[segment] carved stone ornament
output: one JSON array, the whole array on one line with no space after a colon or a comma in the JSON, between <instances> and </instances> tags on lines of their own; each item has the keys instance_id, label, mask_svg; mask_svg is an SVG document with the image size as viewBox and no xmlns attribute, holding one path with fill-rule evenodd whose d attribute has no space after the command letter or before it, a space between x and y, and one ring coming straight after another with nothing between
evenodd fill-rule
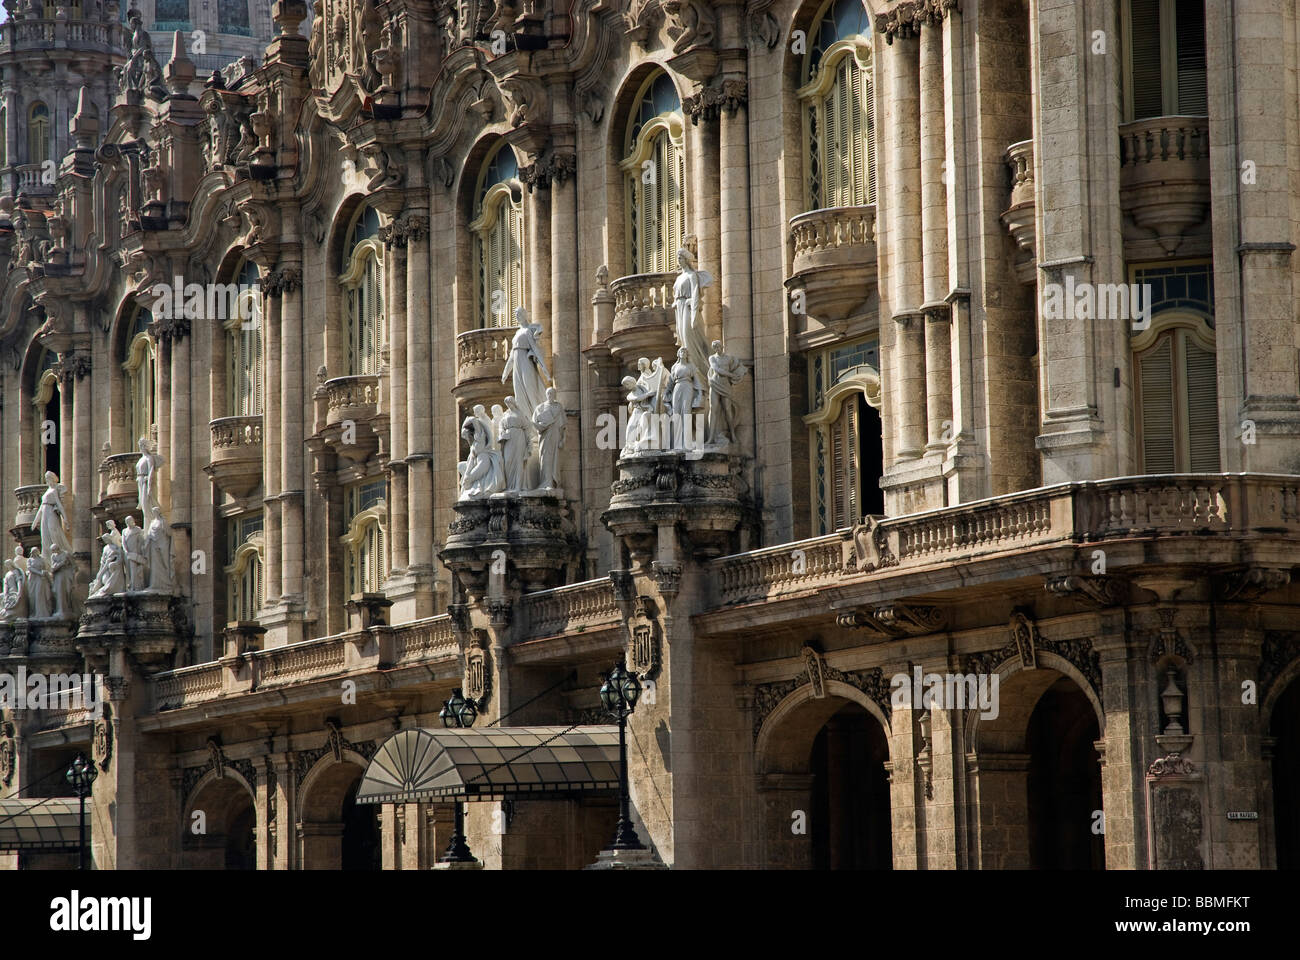
<instances>
[{"instance_id":1,"label":"carved stone ornament","mask_svg":"<svg viewBox=\"0 0 1300 960\"><path fill-rule=\"evenodd\" d=\"M877 21L878 31L884 35L887 43L892 44L893 40L919 36L922 25L939 23L952 11L960 12L959 0L905 0L880 16Z\"/></svg>"},{"instance_id":2,"label":"carved stone ornament","mask_svg":"<svg viewBox=\"0 0 1300 960\"><path fill-rule=\"evenodd\" d=\"M1246 601L1257 600L1265 594L1290 584L1291 577L1289 569L1251 567L1245 570L1231 572L1222 578L1216 579L1221 599L1226 600Z\"/></svg>"},{"instance_id":3,"label":"carved stone ornament","mask_svg":"<svg viewBox=\"0 0 1300 960\"><path fill-rule=\"evenodd\" d=\"M326 745L335 762L341 762L343 749L346 742L343 736L340 724L335 718L327 718L325 724L327 736Z\"/></svg>"},{"instance_id":4,"label":"carved stone ornament","mask_svg":"<svg viewBox=\"0 0 1300 960\"><path fill-rule=\"evenodd\" d=\"M1128 596L1127 583L1119 577L1090 575L1072 575L1048 578L1045 583L1045 589L1054 595L1063 596L1082 601L1098 607L1114 606L1125 602Z\"/></svg>"},{"instance_id":5,"label":"carved stone ornament","mask_svg":"<svg viewBox=\"0 0 1300 960\"><path fill-rule=\"evenodd\" d=\"M1151 762L1147 770L1147 777L1155 779L1178 777L1193 777L1197 775L1196 766L1190 761L1175 752Z\"/></svg>"},{"instance_id":6,"label":"carved stone ornament","mask_svg":"<svg viewBox=\"0 0 1300 960\"><path fill-rule=\"evenodd\" d=\"M845 569L850 572L868 573L898 565L899 561L891 552L880 518L868 516L860 523L855 525L852 531L852 551L846 559Z\"/></svg>"},{"instance_id":7,"label":"carved stone ornament","mask_svg":"<svg viewBox=\"0 0 1300 960\"><path fill-rule=\"evenodd\" d=\"M209 765L218 779L224 778L226 763L222 745L219 737L210 737L207 741L207 747L209 754Z\"/></svg>"},{"instance_id":8,"label":"carved stone ornament","mask_svg":"<svg viewBox=\"0 0 1300 960\"><path fill-rule=\"evenodd\" d=\"M887 720L892 716L891 691L890 684L879 667L861 671L845 672L821 661L823 682L836 681L853 687L863 692L881 711ZM753 692L753 715L752 736L757 740L764 723L773 710L790 694L809 683L809 677L805 674L794 678L756 686Z\"/></svg>"},{"instance_id":9,"label":"carved stone ornament","mask_svg":"<svg viewBox=\"0 0 1300 960\"><path fill-rule=\"evenodd\" d=\"M716 19L711 6L700 0L663 0L661 7L666 18L667 32L673 43L673 52L679 54L693 47L712 45L716 32Z\"/></svg>"},{"instance_id":10,"label":"carved stone ornament","mask_svg":"<svg viewBox=\"0 0 1300 960\"><path fill-rule=\"evenodd\" d=\"M821 654L811 646L805 645L801 651L804 661L808 679L811 689L811 694L814 699L824 699L826 694L824 680L824 665Z\"/></svg>"},{"instance_id":11,"label":"carved stone ornament","mask_svg":"<svg viewBox=\"0 0 1300 960\"><path fill-rule=\"evenodd\" d=\"M0 728L0 781L5 787L10 785L16 769L16 744L14 734L14 725L6 721Z\"/></svg>"},{"instance_id":12,"label":"carved stone ornament","mask_svg":"<svg viewBox=\"0 0 1300 960\"><path fill-rule=\"evenodd\" d=\"M468 699L474 701L477 708L481 710L485 708L491 691L491 681L489 655L482 647L476 645L468 648L465 653L465 662L462 683L463 695Z\"/></svg>"},{"instance_id":13,"label":"carved stone ornament","mask_svg":"<svg viewBox=\"0 0 1300 960\"><path fill-rule=\"evenodd\" d=\"M873 607L866 606L838 614L836 623L844 629L868 629L883 639L936 632L941 629L947 617L941 607L929 605L916 605L894 602Z\"/></svg>"},{"instance_id":14,"label":"carved stone ornament","mask_svg":"<svg viewBox=\"0 0 1300 960\"><path fill-rule=\"evenodd\" d=\"M534 163L521 168L520 173L527 191L531 194L537 187L548 188L553 184L563 184L576 173L576 155L572 153L564 153L548 152L537 159Z\"/></svg>"},{"instance_id":15,"label":"carved stone ornament","mask_svg":"<svg viewBox=\"0 0 1300 960\"><path fill-rule=\"evenodd\" d=\"M625 621L627 636L627 647L626 658L629 668L642 679L650 679L656 675L660 667L660 634L659 625L653 615L653 607L648 597L637 598L632 614Z\"/></svg>"},{"instance_id":16,"label":"carved stone ornament","mask_svg":"<svg viewBox=\"0 0 1300 960\"><path fill-rule=\"evenodd\" d=\"M100 766L101 770L107 770L111 762L113 750L113 733L111 721L106 717L95 721L93 729L92 750L93 760Z\"/></svg>"},{"instance_id":17,"label":"carved stone ornament","mask_svg":"<svg viewBox=\"0 0 1300 960\"><path fill-rule=\"evenodd\" d=\"M1012 638L1018 652L1022 669L1036 669L1036 655L1035 651L1038 634L1036 626L1032 619L1022 611L1018 610L1012 613L1010 623Z\"/></svg>"},{"instance_id":18,"label":"carved stone ornament","mask_svg":"<svg viewBox=\"0 0 1300 960\"><path fill-rule=\"evenodd\" d=\"M682 574L682 564L666 562L656 560L652 562L652 576L661 594L669 603L674 599L680 589Z\"/></svg>"},{"instance_id":19,"label":"carved stone ornament","mask_svg":"<svg viewBox=\"0 0 1300 960\"><path fill-rule=\"evenodd\" d=\"M739 109L747 104L748 96L747 82L743 79L731 78L708 84L697 95L688 97L683 100L683 108L689 115L693 124L698 124L701 119L716 120L721 110L725 109L733 117Z\"/></svg>"}]
</instances>

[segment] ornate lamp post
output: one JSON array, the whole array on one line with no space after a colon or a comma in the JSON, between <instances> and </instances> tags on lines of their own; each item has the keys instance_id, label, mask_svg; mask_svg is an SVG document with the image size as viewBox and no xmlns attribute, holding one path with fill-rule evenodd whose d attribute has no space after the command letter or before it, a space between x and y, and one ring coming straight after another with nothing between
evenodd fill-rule
<instances>
[{"instance_id":1,"label":"ornate lamp post","mask_svg":"<svg viewBox=\"0 0 1300 960\"><path fill-rule=\"evenodd\" d=\"M641 691L641 686L634 674L629 673L620 661L605 678L600 689L601 703L608 714L618 720L619 730L620 778L620 813L612 850L641 850L645 849L632 825L630 817L630 804L625 733L627 718L633 712Z\"/></svg>"},{"instance_id":2,"label":"ornate lamp post","mask_svg":"<svg viewBox=\"0 0 1300 960\"><path fill-rule=\"evenodd\" d=\"M90 795L97 772L94 763L87 758L84 753L79 753L66 771L65 776L79 800L79 870L86 870L85 803L86 797Z\"/></svg>"},{"instance_id":3,"label":"ornate lamp post","mask_svg":"<svg viewBox=\"0 0 1300 960\"><path fill-rule=\"evenodd\" d=\"M477 717L477 710L472 701L464 698L461 688L456 688L451 698L444 702L440 715L445 728L471 728ZM462 802L458 800L455 804L454 830L441 861L449 863L471 863L475 860L467 844L464 833L464 816Z\"/></svg>"}]
</instances>

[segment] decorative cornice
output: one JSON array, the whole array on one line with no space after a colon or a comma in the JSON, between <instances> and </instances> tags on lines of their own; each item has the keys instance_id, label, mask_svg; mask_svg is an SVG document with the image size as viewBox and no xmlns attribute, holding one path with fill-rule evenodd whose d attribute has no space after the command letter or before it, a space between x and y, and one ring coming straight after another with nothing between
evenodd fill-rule
<instances>
[{"instance_id":1,"label":"decorative cornice","mask_svg":"<svg viewBox=\"0 0 1300 960\"><path fill-rule=\"evenodd\" d=\"M1090 603L1100 607L1113 606L1124 602L1128 595L1128 585L1122 578L1100 575L1070 575L1048 578L1045 582L1045 589L1054 595L1068 597Z\"/></svg>"},{"instance_id":2,"label":"decorative cornice","mask_svg":"<svg viewBox=\"0 0 1300 960\"><path fill-rule=\"evenodd\" d=\"M897 39L919 36L921 26L929 24L937 24L943 21L950 11L960 13L959 0L904 0L878 18L876 27L890 45Z\"/></svg>"},{"instance_id":3,"label":"decorative cornice","mask_svg":"<svg viewBox=\"0 0 1300 960\"><path fill-rule=\"evenodd\" d=\"M295 292L301 286L302 276L300 267L289 265L277 269L269 273L262 283L262 287L269 295L278 297L286 293Z\"/></svg>"},{"instance_id":4,"label":"decorative cornice","mask_svg":"<svg viewBox=\"0 0 1300 960\"><path fill-rule=\"evenodd\" d=\"M946 618L943 608L930 605L915 605L893 602L873 607L865 606L837 615L837 625L847 629L867 629L876 633L880 638L885 639L909 635L919 635L936 632L942 628Z\"/></svg>"},{"instance_id":5,"label":"decorative cornice","mask_svg":"<svg viewBox=\"0 0 1300 960\"><path fill-rule=\"evenodd\" d=\"M734 116L740 108L748 103L748 85L746 79L736 78L727 78L709 84L702 88L699 94L685 98L683 102L683 108L690 116L692 124L698 125L700 119L716 120L721 110L725 109L730 116Z\"/></svg>"},{"instance_id":6,"label":"decorative cornice","mask_svg":"<svg viewBox=\"0 0 1300 960\"><path fill-rule=\"evenodd\" d=\"M552 183L563 184L571 176L576 175L576 154L549 152L532 163L521 168L520 173L527 191L531 193L536 188L550 188Z\"/></svg>"}]
</instances>

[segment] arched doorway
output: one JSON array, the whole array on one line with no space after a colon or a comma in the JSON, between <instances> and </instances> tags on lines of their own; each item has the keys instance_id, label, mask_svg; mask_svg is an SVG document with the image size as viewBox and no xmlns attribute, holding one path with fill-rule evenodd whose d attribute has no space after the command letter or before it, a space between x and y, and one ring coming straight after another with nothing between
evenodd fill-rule
<instances>
[{"instance_id":1,"label":"arched doorway","mask_svg":"<svg viewBox=\"0 0 1300 960\"><path fill-rule=\"evenodd\" d=\"M973 714L975 752L970 767L970 794L976 828L972 864L983 869L1104 869L1104 832L1100 759L1094 743L1102 737L1097 704L1067 671L1073 669L1057 658L1040 654L1039 667L1000 675L997 718L983 719ZM1044 665L1046 659L1062 665L1060 671Z\"/></svg>"},{"instance_id":2,"label":"arched doorway","mask_svg":"<svg viewBox=\"0 0 1300 960\"><path fill-rule=\"evenodd\" d=\"M763 725L756 746L762 856L765 867L790 869L891 869L893 860L889 781L885 766L890 756L884 716L855 687L829 680L822 698L813 698L811 685L800 687L777 704Z\"/></svg>"},{"instance_id":3,"label":"arched doorway","mask_svg":"<svg viewBox=\"0 0 1300 960\"><path fill-rule=\"evenodd\" d=\"M884 764L888 761L888 745L881 726L858 704L847 703L825 723L813 741L811 764L813 777L810 828L813 869L892 869L892 856L889 811L889 783Z\"/></svg>"},{"instance_id":4,"label":"arched doorway","mask_svg":"<svg viewBox=\"0 0 1300 960\"><path fill-rule=\"evenodd\" d=\"M182 828L181 859L183 869L201 869L252 870L256 868L256 818L253 795L247 784L228 773L220 778L213 775L198 785L190 801Z\"/></svg>"},{"instance_id":5,"label":"arched doorway","mask_svg":"<svg viewBox=\"0 0 1300 960\"><path fill-rule=\"evenodd\" d=\"M364 771L359 756L354 762L349 754L343 761L322 760L304 782L302 814L299 822L300 860L303 869L350 870L377 870L381 868L381 848L379 840L378 807L356 804L355 799Z\"/></svg>"},{"instance_id":6,"label":"arched doorway","mask_svg":"<svg viewBox=\"0 0 1300 960\"><path fill-rule=\"evenodd\" d=\"M1292 681L1280 696L1273 708L1269 732L1274 741L1272 765L1274 828L1278 869L1300 869L1300 682Z\"/></svg>"}]
</instances>

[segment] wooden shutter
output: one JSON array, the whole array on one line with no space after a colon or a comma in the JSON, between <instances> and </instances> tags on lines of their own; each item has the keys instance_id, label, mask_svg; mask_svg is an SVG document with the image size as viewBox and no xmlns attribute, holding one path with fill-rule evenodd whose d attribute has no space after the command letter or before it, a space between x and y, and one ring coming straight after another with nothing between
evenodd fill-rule
<instances>
[{"instance_id":1,"label":"wooden shutter","mask_svg":"<svg viewBox=\"0 0 1300 960\"><path fill-rule=\"evenodd\" d=\"M1178 0L1175 19L1176 37L1177 112L1181 115L1202 116L1208 114L1207 103L1206 54L1204 10L1203 0Z\"/></svg>"},{"instance_id":2,"label":"wooden shutter","mask_svg":"<svg viewBox=\"0 0 1300 960\"><path fill-rule=\"evenodd\" d=\"M1155 346L1142 353L1138 359L1140 400L1140 419L1142 439L1143 471L1148 474L1171 473L1177 470L1174 414L1173 341L1171 335L1163 335Z\"/></svg>"},{"instance_id":3,"label":"wooden shutter","mask_svg":"<svg viewBox=\"0 0 1300 960\"><path fill-rule=\"evenodd\" d=\"M1220 468L1216 356L1214 352L1203 349L1184 333L1187 407L1189 469L1193 472L1218 472Z\"/></svg>"},{"instance_id":4,"label":"wooden shutter","mask_svg":"<svg viewBox=\"0 0 1300 960\"><path fill-rule=\"evenodd\" d=\"M829 431L831 448L829 478L831 486L829 526L834 530L850 526L860 518L859 422L858 405L855 397L850 396L843 403L840 414Z\"/></svg>"},{"instance_id":5,"label":"wooden shutter","mask_svg":"<svg viewBox=\"0 0 1300 960\"><path fill-rule=\"evenodd\" d=\"M1164 115L1161 57L1160 10L1161 0L1130 0L1130 41L1131 59L1129 75L1134 120Z\"/></svg>"}]
</instances>

